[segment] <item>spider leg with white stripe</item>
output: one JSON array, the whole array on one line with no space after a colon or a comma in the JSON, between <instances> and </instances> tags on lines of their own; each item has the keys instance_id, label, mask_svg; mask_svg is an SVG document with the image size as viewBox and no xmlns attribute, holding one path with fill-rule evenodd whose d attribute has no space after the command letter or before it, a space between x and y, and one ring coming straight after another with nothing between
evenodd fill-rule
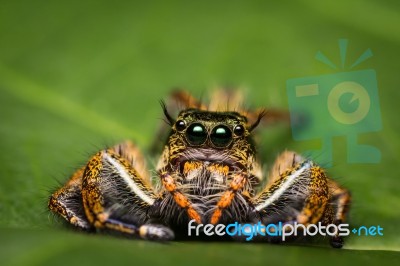
<instances>
[{"instance_id":1,"label":"spider leg with white stripe","mask_svg":"<svg viewBox=\"0 0 400 266\"><path fill-rule=\"evenodd\" d=\"M320 221L324 224L332 223L337 224L344 221L350 201L350 195L347 190L340 187L333 180L329 179L324 171L317 164L310 160L305 159L296 153L288 151L279 156L271 172L270 180L266 186L253 200L254 211L258 220L265 224L276 223L280 222L285 223L296 223L306 225L315 224ZM344 241L338 236L333 236L331 240L331 245L335 247L341 247ZM335 189L336 193L332 190Z\"/></svg>"},{"instance_id":2,"label":"spider leg with white stripe","mask_svg":"<svg viewBox=\"0 0 400 266\"><path fill-rule=\"evenodd\" d=\"M174 238L174 234L172 230L161 224L150 224L150 210L157 202L160 196L156 194L148 178L143 178L141 174L143 168L139 164L141 160L137 153L137 149L130 143L126 142L109 149L100 151L91 158L86 167L74 174L69 186L65 186L53 194L49 202L49 207L71 223L79 227L87 229L91 227L118 232L146 239L161 240L170 240ZM72 208L83 205L83 209L78 213ZM74 223L71 221L79 221Z\"/></svg>"}]
</instances>

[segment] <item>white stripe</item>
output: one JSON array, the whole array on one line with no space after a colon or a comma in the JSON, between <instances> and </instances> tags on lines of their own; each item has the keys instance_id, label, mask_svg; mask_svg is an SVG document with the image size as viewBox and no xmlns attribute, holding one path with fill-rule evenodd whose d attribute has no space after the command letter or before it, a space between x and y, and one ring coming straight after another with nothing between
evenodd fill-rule
<instances>
[{"instance_id":1,"label":"white stripe","mask_svg":"<svg viewBox=\"0 0 400 266\"><path fill-rule=\"evenodd\" d=\"M123 166L109 155L110 154L104 153L105 159L112 165L116 168L119 174L127 184L130 188L132 192L134 192L137 196L150 205L154 204L155 199L152 198L143 192L131 178L130 176Z\"/></svg>"},{"instance_id":2,"label":"white stripe","mask_svg":"<svg viewBox=\"0 0 400 266\"><path fill-rule=\"evenodd\" d=\"M260 205L256 206L255 210L259 211L265 208L272 203L278 199L294 182L305 170L311 167L311 166L310 162L307 162L299 169L294 173L288 177L288 178L284 184L273 193L265 202Z\"/></svg>"}]
</instances>

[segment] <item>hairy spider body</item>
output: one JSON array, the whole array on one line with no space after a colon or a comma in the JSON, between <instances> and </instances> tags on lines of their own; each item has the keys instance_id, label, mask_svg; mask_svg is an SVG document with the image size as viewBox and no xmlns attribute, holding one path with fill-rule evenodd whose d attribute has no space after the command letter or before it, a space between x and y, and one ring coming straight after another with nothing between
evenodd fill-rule
<instances>
[{"instance_id":1,"label":"hairy spider body","mask_svg":"<svg viewBox=\"0 0 400 266\"><path fill-rule=\"evenodd\" d=\"M288 117L283 112L272 111L270 115L263 116L263 112L245 112L236 108L242 97L227 91L217 91L207 108L185 92L174 93L172 98L186 106L176 119L172 118L163 104L164 112L170 127L170 132L156 168L158 183L154 184L149 175L144 158L134 144L127 142L99 152L90 159L86 166L78 170L63 187L58 190L49 198L49 209L60 215L73 225L86 230L101 229L114 231L146 239L163 240L170 240L186 231L189 221L193 220L198 224L258 223L266 224L282 222L286 223L315 224L319 222L323 224L338 224L345 221L350 201L349 192L327 177L326 172L315 163L289 151L282 153L277 159L269 174L268 182L261 187L265 178L257 161L252 131L261 122L266 123ZM236 99L227 104L228 109L237 111L222 111L215 99ZM339 235L331 236L331 246L340 247L344 244ZM271 241L267 236L259 241ZM159 132L166 132L164 127Z\"/></svg>"}]
</instances>

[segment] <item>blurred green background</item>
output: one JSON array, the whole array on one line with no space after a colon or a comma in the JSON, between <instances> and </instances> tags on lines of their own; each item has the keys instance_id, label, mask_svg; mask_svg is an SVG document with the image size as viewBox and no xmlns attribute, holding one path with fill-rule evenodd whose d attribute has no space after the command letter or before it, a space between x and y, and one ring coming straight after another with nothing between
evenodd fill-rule
<instances>
[{"instance_id":1,"label":"blurred green background","mask_svg":"<svg viewBox=\"0 0 400 266\"><path fill-rule=\"evenodd\" d=\"M150 1L146 2L118 1L0 1L0 255L2 265L107 264L121 262L134 265L159 264L172 265L233 264L347 264L370 262L393 263L400 260L400 185L398 172L400 143L398 136L400 125L398 121L400 42L400 6L398 1L302 1L203 1L198 3L186 1ZM337 42L341 38L349 38L348 62L352 62L369 47L375 55L355 69L359 70L373 68L377 74L383 127L381 131L361 135L359 141L377 146L383 154L380 164L346 164L345 138L334 138L334 165L328 172L353 192L353 204L350 217L352 225L379 225L384 228L384 236L368 237L349 236L344 250L334 250L326 245L313 246L199 242L162 244L114 238L101 235L87 235L66 229L47 212L46 203L48 195L94 152L103 147L127 139L135 140L144 150L149 147L162 116L158 101L166 97L171 88L184 87L197 96L206 95L208 89L221 85L246 88L249 106L277 107L287 109L286 79L335 73L331 68L313 59L319 49L337 64L340 60ZM284 148L303 150L317 142L294 142L287 127L281 125L261 132L260 150L268 164Z\"/></svg>"}]
</instances>

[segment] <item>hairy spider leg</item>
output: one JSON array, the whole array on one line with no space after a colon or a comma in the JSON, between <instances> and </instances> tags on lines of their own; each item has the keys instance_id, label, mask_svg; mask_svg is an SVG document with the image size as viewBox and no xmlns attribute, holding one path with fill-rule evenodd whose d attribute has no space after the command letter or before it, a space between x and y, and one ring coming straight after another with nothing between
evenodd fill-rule
<instances>
[{"instance_id":1,"label":"hairy spider leg","mask_svg":"<svg viewBox=\"0 0 400 266\"><path fill-rule=\"evenodd\" d=\"M169 228L159 225L144 224L147 219L147 212L151 206L155 203L157 196L154 192L150 184L140 177L138 173L127 160L112 150L104 150L95 155L89 162L83 177L82 190L83 203L88 220L97 228L105 228L133 235L138 235L142 238L149 239L169 240L173 237L173 233ZM128 222L119 220L125 216ZM128 209L128 213L120 214Z\"/></svg>"},{"instance_id":2,"label":"hairy spider leg","mask_svg":"<svg viewBox=\"0 0 400 266\"><path fill-rule=\"evenodd\" d=\"M217 224L222 216L223 210L227 208L232 202L236 194L237 193L245 186L247 179L247 177L242 173L237 173L236 175L235 173L231 182L228 190L223 193L216 206L216 208L213 213L211 217L210 222L212 224Z\"/></svg>"},{"instance_id":3,"label":"hairy spider leg","mask_svg":"<svg viewBox=\"0 0 400 266\"><path fill-rule=\"evenodd\" d=\"M81 197L86 218L87 224L94 228L105 229L135 236L145 239L164 240L170 240L174 238L174 233L168 228L159 224L148 224L149 218L147 213L150 207L154 205L158 197L154 192L148 180L142 178L134 166L139 166L140 158L137 158L137 152L131 143L127 142L107 150L100 151L91 158L85 168L75 175L73 179L80 184ZM71 208L71 205L66 204L66 209ZM57 191L53 196L57 196ZM56 208L56 212L60 213Z\"/></svg>"},{"instance_id":4,"label":"hairy spider leg","mask_svg":"<svg viewBox=\"0 0 400 266\"><path fill-rule=\"evenodd\" d=\"M209 97L210 100L208 105L203 104L202 102L198 100L186 91L179 90L172 92L169 102L171 103L167 107L171 106L172 108L176 108L176 104L182 105L188 108L195 108L201 110L220 112L224 112L228 110L237 112L243 116L247 117L249 126L253 124L258 120L260 114L266 110L260 108L253 110L245 108L243 103L245 98L242 91L219 88L212 92ZM289 123L290 119L289 112L272 108L265 111L265 115L261 118L261 122L265 125L269 125L281 121Z\"/></svg>"},{"instance_id":5,"label":"hairy spider leg","mask_svg":"<svg viewBox=\"0 0 400 266\"><path fill-rule=\"evenodd\" d=\"M259 118L261 123L265 126L267 126L277 122L284 122L288 124L290 120L290 116L288 111L280 110L271 108L266 110L262 108L252 109L246 109L243 103L245 98L241 90L217 89L219 90L214 90L210 97L210 102L208 106L208 111L224 111L231 110L237 112L241 115L247 118L248 122L247 123L250 128ZM261 114L266 114L260 116Z\"/></svg>"},{"instance_id":6,"label":"hairy spider leg","mask_svg":"<svg viewBox=\"0 0 400 266\"><path fill-rule=\"evenodd\" d=\"M159 175L161 179L163 185L166 190L172 195L174 200L178 206L186 210L187 214L191 220L195 219L196 223L201 224L201 217L197 211L193 206L193 204L177 187L176 183L174 179L167 171L163 170L161 170Z\"/></svg>"},{"instance_id":7,"label":"hairy spider leg","mask_svg":"<svg viewBox=\"0 0 400 266\"><path fill-rule=\"evenodd\" d=\"M280 179L283 172L288 170L289 169L293 169L297 165L302 162L305 161L305 158L295 152L286 150L286 151L280 153L276 158L268 174L267 186L269 186L273 183L278 179Z\"/></svg>"},{"instance_id":8,"label":"hairy spider leg","mask_svg":"<svg viewBox=\"0 0 400 266\"><path fill-rule=\"evenodd\" d=\"M351 196L349 191L341 186L335 181L331 179L327 178L327 184L329 191L330 198L328 206L332 209L332 214L328 209L325 214L325 220L328 220L327 223L332 223L337 225L347 220L347 216L349 209L351 201ZM298 154L292 151L285 151L278 156L270 172L269 176L268 185L270 185L278 179L279 179L281 175L283 170L295 167L295 165L299 163L305 159ZM335 242L342 242L342 239L339 237L332 237L331 242L332 245L335 245Z\"/></svg>"},{"instance_id":9,"label":"hairy spider leg","mask_svg":"<svg viewBox=\"0 0 400 266\"><path fill-rule=\"evenodd\" d=\"M208 106L208 111L222 112L231 111L242 112L243 103L244 99L244 96L241 90L237 90L221 89L222 88L215 90L210 94L210 100Z\"/></svg>"},{"instance_id":10,"label":"hairy spider leg","mask_svg":"<svg viewBox=\"0 0 400 266\"><path fill-rule=\"evenodd\" d=\"M267 184L263 191L256 197L256 202L262 202L255 208L259 210L264 209L270 204L272 204L282 196L294 198L297 196L302 196L307 195L303 209L297 216L296 221L305 225L318 222L325 210L326 205L330 198L328 179L322 168L310 161L305 159L300 155L292 151L285 151L278 156L274 163L269 175L269 179ZM292 191L291 194L287 194L288 191ZM273 193L276 189L277 193ZM272 198L268 197L275 196Z\"/></svg>"},{"instance_id":11,"label":"hairy spider leg","mask_svg":"<svg viewBox=\"0 0 400 266\"><path fill-rule=\"evenodd\" d=\"M330 205L331 205L334 211L333 215L333 223L338 225L346 221L351 202L351 196L350 192L346 189L342 187L335 181L328 179L328 185L330 192L331 197L330 201ZM331 237L331 245L334 247L343 247L343 238L338 235Z\"/></svg>"},{"instance_id":12,"label":"hairy spider leg","mask_svg":"<svg viewBox=\"0 0 400 266\"><path fill-rule=\"evenodd\" d=\"M201 110L207 110L207 106L205 105L194 97L188 92L183 90L176 90L171 93L171 94L167 103L168 103L168 107L177 108L184 108L186 109L191 108L195 108Z\"/></svg>"},{"instance_id":13,"label":"hairy spider leg","mask_svg":"<svg viewBox=\"0 0 400 266\"><path fill-rule=\"evenodd\" d=\"M296 202L296 197L299 197L299 201L305 202L301 210L295 214L294 221L305 226L316 223L320 221L326 224L333 223L338 224L345 220L350 200L350 196L348 191L340 187L336 182L329 180L324 172L320 167L309 160L306 160L301 163L296 162L303 159L292 152L285 152L280 159L278 158L277 162L281 162L284 157L291 160L282 165L286 167L294 164L298 164L294 168L290 168L281 174L279 167L274 167L272 172L276 173L280 173L278 177L272 177L273 181L269 183L263 191L256 196L254 202L255 210L259 213L261 217L271 215L265 210L278 204L280 199L292 199L292 203ZM331 237L331 246L339 248L343 246L343 239L338 235ZM287 220L283 222L293 222L292 217L281 217ZM301 199L306 195L305 200Z\"/></svg>"},{"instance_id":14,"label":"hairy spider leg","mask_svg":"<svg viewBox=\"0 0 400 266\"><path fill-rule=\"evenodd\" d=\"M331 201L334 206L336 206L336 209L334 219L339 223L346 221L351 201L351 195L349 191L341 186L336 182L332 180L328 180L328 186L331 193L330 193L332 197Z\"/></svg>"},{"instance_id":15,"label":"hairy spider leg","mask_svg":"<svg viewBox=\"0 0 400 266\"><path fill-rule=\"evenodd\" d=\"M260 108L258 108L254 110L243 110L239 113L244 116L247 117L249 126L253 125L258 119L261 126L269 126L279 122L283 122L288 125L289 125L290 121L290 116L289 112L282 110L271 108L266 109Z\"/></svg>"},{"instance_id":16,"label":"hairy spider leg","mask_svg":"<svg viewBox=\"0 0 400 266\"><path fill-rule=\"evenodd\" d=\"M271 184L266 186L255 198L254 202L255 210L259 212L265 212L265 209L276 204L279 199L291 199L296 202L296 197L305 197L305 202L303 208L296 216L296 222L306 225L311 223L315 223L319 221L323 215L329 199L327 180L326 176L322 169L311 161L306 160L295 167L284 172Z\"/></svg>"},{"instance_id":17,"label":"hairy spider leg","mask_svg":"<svg viewBox=\"0 0 400 266\"><path fill-rule=\"evenodd\" d=\"M90 224L85 215L84 210L82 207L82 201L81 192L82 178L85 168L86 167L82 167L74 173L64 186L59 189L52 194L49 199L48 204L49 209L55 213L57 213L71 224L79 228L87 230L91 228Z\"/></svg>"},{"instance_id":18,"label":"hairy spider leg","mask_svg":"<svg viewBox=\"0 0 400 266\"><path fill-rule=\"evenodd\" d=\"M130 162L131 166L132 167L137 171L139 175L147 184L151 184L151 181L145 158L144 157L139 148L130 141L124 141L124 142L114 146L110 149L113 151Z\"/></svg>"}]
</instances>

